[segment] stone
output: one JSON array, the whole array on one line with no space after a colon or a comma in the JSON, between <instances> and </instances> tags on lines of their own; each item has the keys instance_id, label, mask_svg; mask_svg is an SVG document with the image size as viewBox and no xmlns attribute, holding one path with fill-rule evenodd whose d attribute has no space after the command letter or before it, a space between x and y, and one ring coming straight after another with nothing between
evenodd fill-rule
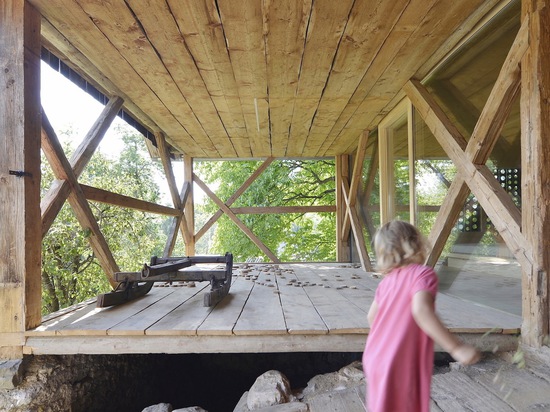
<instances>
[{"instance_id":1,"label":"stone","mask_svg":"<svg viewBox=\"0 0 550 412\"><path fill-rule=\"evenodd\" d=\"M200 407L196 406L192 406L194 407L189 407L177 409L176 409L171 412L209 412L204 409Z\"/></svg>"},{"instance_id":2,"label":"stone","mask_svg":"<svg viewBox=\"0 0 550 412\"><path fill-rule=\"evenodd\" d=\"M24 363L23 359L17 359L13 360L8 360L0 361L0 389L13 389L20 384L23 378L24 370Z\"/></svg>"},{"instance_id":3,"label":"stone","mask_svg":"<svg viewBox=\"0 0 550 412\"><path fill-rule=\"evenodd\" d=\"M247 405L250 410L253 411L270 406L286 403L290 401L292 397L290 384L285 375L278 371L270 370L259 376L250 389L247 398Z\"/></svg>"},{"instance_id":4,"label":"stone","mask_svg":"<svg viewBox=\"0 0 550 412\"><path fill-rule=\"evenodd\" d=\"M362 364L359 360L342 368L337 372L318 375L309 380L306 388L302 391L302 395L306 400L315 394L323 393L333 391L338 391L357 386L363 386L366 384L362 368Z\"/></svg>"},{"instance_id":5,"label":"stone","mask_svg":"<svg viewBox=\"0 0 550 412\"><path fill-rule=\"evenodd\" d=\"M154 405L145 408L142 412L173 412L173 409L171 404L167 403L162 403Z\"/></svg>"},{"instance_id":6,"label":"stone","mask_svg":"<svg viewBox=\"0 0 550 412\"><path fill-rule=\"evenodd\" d=\"M296 402L291 402L267 407L256 410L253 412L308 412L309 408L307 404L300 402L294 401Z\"/></svg>"}]
</instances>

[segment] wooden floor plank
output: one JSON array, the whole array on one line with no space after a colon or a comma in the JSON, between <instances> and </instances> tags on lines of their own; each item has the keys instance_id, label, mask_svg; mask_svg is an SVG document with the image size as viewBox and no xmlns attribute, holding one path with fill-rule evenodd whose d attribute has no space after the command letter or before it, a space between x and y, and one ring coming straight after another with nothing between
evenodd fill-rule
<instances>
[{"instance_id":1,"label":"wooden floor plank","mask_svg":"<svg viewBox=\"0 0 550 412\"><path fill-rule=\"evenodd\" d=\"M183 302L173 310L154 324L149 327L145 332L146 335L160 335L171 336L196 335L198 329L214 308L204 306L204 297L202 293L196 293L187 300Z\"/></svg>"},{"instance_id":2,"label":"wooden floor plank","mask_svg":"<svg viewBox=\"0 0 550 412\"><path fill-rule=\"evenodd\" d=\"M519 368L515 365L496 360L484 361L480 366L474 365L468 368L464 368L463 373L467 375L472 379L483 387L518 411L533 411L550 410L550 383L546 380L536 376L531 372L524 368Z\"/></svg>"},{"instance_id":3,"label":"wooden floor plank","mask_svg":"<svg viewBox=\"0 0 550 412\"><path fill-rule=\"evenodd\" d=\"M288 332L292 334L324 334L328 333L328 328L311 301L305 290L305 286L300 285L297 277L293 270L283 268L277 278L277 284Z\"/></svg>"},{"instance_id":4,"label":"wooden floor plank","mask_svg":"<svg viewBox=\"0 0 550 412\"><path fill-rule=\"evenodd\" d=\"M233 330L234 334L239 335L255 335L262 334L266 335L281 334L286 334L287 330L280 301L279 295L276 291L275 273L271 273L263 266L257 266L252 273L253 276L258 276L251 293L237 322Z\"/></svg>"},{"instance_id":5,"label":"wooden floor plank","mask_svg":"<svg viewBox=\"0 0 550 412\"><path fill-rule=\"evenodd\" d=\"M26 336L55 336L59 330L70 324L88 316L92 312L96 310L95 300L94 302L84 306L80 306L73 311L64 313L62 316L57 316L50 320L41 324L41 325L34 329L26 332Z\"/></svg>"},{"instance_id":6,"label":"wooden floor plank","mask_svg":"<svg viewBox=\"0 0 550 412\"><path fill-rule=\"evenodd\" d=\"M290 350L325 350L332 347L340 350L361 351L369 329L366 314L380 280L354 266L335 263L313 263L309 264L248 264L234 271L233 284L227 297L211 309L203 307L203 293L200 288L168 287L156 287L143 298L117 307L97 309L92 300L52 314L42 325L25 333L36 353L58 353L55 342L56 337L67 339L73 337L81 339L80 345L87 350L118 353L121 343L131 339L146 339L146 343L161 339L165 347L178 348L177 343L171 343L170 339L188 338L182 353L191 350L253 352L271 351L286 347ZM439 294L436 307L449 328L459 333L460 338L487 351L497 348L502 351L517 350L517 336L500 334L502 328L518 332L521 322L519 317L455 297ZM97 349L88 344L92 338L102 342L104 338L116 346ZM130 344L127 349L134 353L156 351L157 347L132 348ZM491 278L487 278L487 293L491 293ZM498 333L484 334L496 327ZM221 338L239 338L226 342ZM236 347L228 350L228 342ZM293 287L287 283L301 283Z\"/></svg>"},{"instance_id":7,"label":"wooden floor plank","mask_svg":"<svg viewBox=\"0 0 550 412\"><path fill-rule=\"evenodd\" d=\"M462 299L440 293L437 297L436 308L442 320L452 332L458 333L468 332L472 332L473 330L487 332L497 328L512 334L518 333L521 322L521 317L467 301Z\"/></svg>"},{"instance_id":8,"label":"wooden floor plank","mask_svg":"<svg viewBox=\"0 0 550 412\"><path fill-rule=\"evenodd\" d=\"M479 411L490 412L516 412L513 408L474 381L465 374L457 372L451 372L434 375L432 381L432 393L431 397L436 404L444 411L463 412ZM449 388L454 388L450 392Z\"/></svg>"},{"instance_id":9,"label":"wooden floor plank","mask_svg":"<svg viewBox=\"0 0 550 412\"><path fill-rule=\"evenodd\" d=\"M128 318L150 306L175 291L167 288L153 288L153 290L144 296L135 300L121 305L104 308L95 308L84 316L57 330L59 335L105 335L107 330Z\"/></svg>"},{"instance_id":10,"label":"wooden floor plank","mask_svg":"<svg viewBox=\"0 0 550 412\"><path fill-rule=\"evenodd\" d=\"M369 329L367 318L368 307L364 310L356 306L350 304L349 300L340 293L338 289L316 285L304 289L325 323L329 329L329 333L367 333ZM311 284L320 282L320 277L309 268L301 268L295 271L298 279L304 283L308 282Z\"/></svg>"},{"instance_id":11,"label":"wooden floor plank","mask_svg":"<svg viewBox=\"0 0 550 412\"><path fill-rule=\"evenodd\" d=\"M248 299L254 285L254 281L246 280L243 275L238 277L234 276L232 284L228 295L220 302L215 306L210 314L200 326L197 330L197 335L232 335L234 327Z\"/></svg>"},{"instance_id":12,"label":"wooden floor plank","mask_svg":"<svg viewBox=\"0 0 550 412\"><path fill-rule=\"evenodd\" d=\"M166 316L189 299L198 294L201 295L209 286L209 282L194 282L195 287L185 286L175 287L177 286L170 286L169 289L175 289L171 293L139 312L108 329L106 334L113 335L143 335L147 329ZM159 288L154 288L155 291Z\"/></svg>"}]
</instances>

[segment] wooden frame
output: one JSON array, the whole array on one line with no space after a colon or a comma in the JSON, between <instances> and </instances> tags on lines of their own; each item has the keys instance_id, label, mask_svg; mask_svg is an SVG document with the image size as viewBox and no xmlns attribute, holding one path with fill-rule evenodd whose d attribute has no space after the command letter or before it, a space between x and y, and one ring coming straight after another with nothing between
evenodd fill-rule
<instances>
[{"instance_id":1,"label":"wooden frame","mask_svg":"<svg viewBox=\"0 0 550 412\"><path fill-rule=\"evenodd\" d=\"M394 147L393 138L393 129L395 125L404 120L409 121L408 100L404 99L381 121L378 127L379 149L379 170L380 174L379 178L380 184L380 224L382 225L390 221L395 218L396 209L394 188L395 190L394 179L393 156L392 152Z\"/></svg>"},{"instance_id":2,"label":"wooden frame","mask_svg":"<svg viewBox=\"0 0 550 412\"><path fill-rule=\"evenodd\" d=\"M0 133L2 137L2 149L0 153L0 195L3 200L0 204L0 298L3 309L0 319L0 358L21 358L24 341L24 331L41 323L41 287L40 264L41 238L35 234L40 233L40 112L40 13L26 1L5 0L0 7L0 49L2 96L0 100Z\"/></svg>"}]
</instances>

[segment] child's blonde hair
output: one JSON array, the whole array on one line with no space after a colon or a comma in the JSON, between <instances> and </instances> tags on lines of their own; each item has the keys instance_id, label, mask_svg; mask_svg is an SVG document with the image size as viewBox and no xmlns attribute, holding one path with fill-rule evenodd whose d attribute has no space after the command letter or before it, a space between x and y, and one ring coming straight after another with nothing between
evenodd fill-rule
<instances>
[{"instance_id":1,"label":"child's blonde hair","mask_svg":"<svg viewBox=\"0 0 550 412\"><path fill-rule=\"evenodd\" d=\"M374 239L375 252L377 260L376 269L383 273L387 273L397 267L405 266L412 263L424 264L428 253L428 247L427 242L415 226L409 223L402 221L395 220L383 225L377 232Z\"/></svg>"}]
</instances>

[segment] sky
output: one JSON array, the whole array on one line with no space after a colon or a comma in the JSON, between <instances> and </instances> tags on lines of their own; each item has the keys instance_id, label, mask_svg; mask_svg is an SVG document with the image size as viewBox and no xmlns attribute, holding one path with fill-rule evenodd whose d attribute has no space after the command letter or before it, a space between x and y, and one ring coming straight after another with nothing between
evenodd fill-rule
<instances>
[{"instance_id":1,"label":"sky","mask_svg":"<svg viewBox=\"0 0 550 412\"><path fill-rule=\"evenodd\" d=\"M77 147L103 110L104 106L73 83L44 63L41 64L41 100L44 111L62 143L70 142L73 148ZM101 142L98 148L103 154L112 158L116 157L123 147L122 139L115 129L120 126L132 128L117 116ZM164 204L172 204L165 179L160 177L157 181L162 193L162 200ZM181 188L183 177L183 168L180 163L173 163L173 169L176 176L177 185ZM73 130L70 139L63 131Z\"/></svg>"}]
</instances>

